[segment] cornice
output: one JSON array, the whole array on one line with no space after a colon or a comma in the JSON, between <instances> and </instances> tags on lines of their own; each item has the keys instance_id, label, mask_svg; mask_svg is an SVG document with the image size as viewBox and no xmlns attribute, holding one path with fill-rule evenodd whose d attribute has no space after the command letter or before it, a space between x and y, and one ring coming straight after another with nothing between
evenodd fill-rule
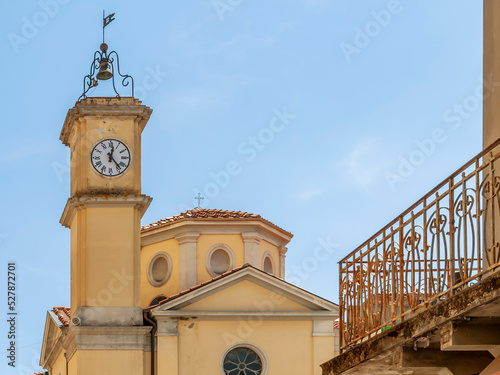
<instances>
[{"instance_id":1,"label":"cornice","mask_svg":"<svg viewBox=\"0 0 500 375\"><path fill-rule=\"evenodd\" d=\"M259 244L262 238L262 236L257 232L245 232L240 234L245 244L246 243L252 243Z\"/></svg>"},{"instance_id":2,"label":"cornice","mask_svg":"<svg viewBox=\"0 0 500 375\"><path fill-rule=\"evenodd\" d=\"M97 195L76 197L68 199L62 215L60 221L62 225L69 228L77 211L84 209L91 208L105 207L109 208L126 207L132 207L138 210L142 216L150 205L152 198L145 195L113 195L109 194L107 195Z\"/></svg>"},{"instance_id":3,"label":"cornice","mask_svg":"<svg viewBox=\"0 0 500 375\"><path fill-rule=\"evenodd\" d=\"M338 318L338 313L333 311L253 311L215 311L211 310L207 311L203 310L174 310L172 311L152 311L151 315L159 322L169 320L176 320L195 319L198 321L212 321L245 319L251 317L258 317L264 320L277 320L281 321L286 320L330 320Z\"/></svg>"},{"instance_id":4,"label":"cornice","mask_svg":"<svg viewBox=\"0 0 500 375\"><path fill-rule=\"evenodd\" d=\"M135 350L150 351L150 341L147 336L153 327L147 326L121 327L82 327L72 326L68 334L68 339L66 343L68 360L72 357L75 352L79 350Z\"/></svg>"},{"instance_id":5,"label":"cornice","mask_svg":"<svg viewBox=\"0 0 500 375\"><path fill-rule=\"evenodd\" d=\"M179 244L190 243L196 243L200 235L200 233L190 232L186 232L188 233L182 233L175 237L177 240Z\"/></svg>"},{"instance_id":6,"label":"cornice","mask_svg":"<svg viewBox=\"0 0 500 375\"><path fill-rule=\"evenodd\" d=\"M216 219L183 219L166 225L153 228L149 228L141 231L141 239L142 247L174 238L177 238L182 235L191 233L208 234L233 234L247 236L248 240L251 238L264 240L276 246L284 246L289 243L293 235L267 223L264 220L251 218L235 219Z\"/></svg>"},{"instance_id":7,"label":"cornice","mask_svg":"<svg viewBox=\"0 0 500 375\"><path fill-rule=\"evenodd\" d=\"M105 97L96 97L94 98L87 98L76 103L74 107L69 110L65 119L63 127L60 135L60 139L65 146L70 146L70 142L71 136L74 130L74 126L84 120L84 118L109 116L125 118L133 118L139 125L142 132L152 112L152 109L142 104L140 100L130 97L121 97L117 98Z\"/></svg>"},{"instance_id":8,"label":"cornice","mask_svg":"<svg viewBox=\"0 0 500 375\"><path fill-rule=\"evenodd\" d=\"M41 354L40 359L40 363L41 367L46 368L52 367L59 356L61 352L65 347L65 341L67 337L67 332L68 328L64 326L59 326L56 322L51 315L52 315L50 310L47 315Z\"/></svg>"},{"instance_id":9,"label":"cornice","mask_svg":"<svg viewBox=\"0 0 500 375\"><path fill-rule=\"evenodd\" d=\"M45 368L49 367L53 367L53 366L63 350L67 336L67 327L63 327L63 328L56 338L54 343L50 351L45 359L43 364L41 363L41 367Z\"/></svg>"}]
</instances>

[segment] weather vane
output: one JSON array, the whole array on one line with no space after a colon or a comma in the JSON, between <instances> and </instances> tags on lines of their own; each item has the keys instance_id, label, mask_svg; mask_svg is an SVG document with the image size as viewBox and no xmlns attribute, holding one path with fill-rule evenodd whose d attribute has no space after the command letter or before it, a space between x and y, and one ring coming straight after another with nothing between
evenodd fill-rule
<instances>
[{"instance_id":1,"label":"weather vane","mask_svg":"<svg viewBox=\"0 0 500 375\"><path fill-rule=\"evenodd\" d=\"M108 46L105 42L105 29L114 19L115 12L105 17L105 12L103 9L103 42L100 46L100 51L96 51L90 67L90 73L84 77L83 84L83 92L78 100L87 98L86 94L94 87L98 86L99 81L102 81L112 79L112 85L117 97L120 97L115 85L115 64L116 66L116 71L121 78L122 76L122 86L127 87L130 83L131 87L131 96L134 97L134 81L132 76L121 74L120 70L118 53L114 50L108 54Z\"/></svg>"}]
</instances>

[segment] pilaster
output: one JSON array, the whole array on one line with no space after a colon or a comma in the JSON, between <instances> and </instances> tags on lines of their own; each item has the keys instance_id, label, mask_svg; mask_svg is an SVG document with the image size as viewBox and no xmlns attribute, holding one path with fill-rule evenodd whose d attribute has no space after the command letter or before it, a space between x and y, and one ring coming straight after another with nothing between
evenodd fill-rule
<instances>
[{"instance_id":1,"label":"pilaster","mask_svg":"<svg viewBox=\"0 0 500 375\"><path fill-rule=\"evenodd\" d=\"M158 357L157 361L159 369L166 369L168 368L171 374L178 374L179 360L179 341L177 325L178 327L178 320L167 317L156 316L154 313L153 315L158 324L157 337L157 353L162 353Z\"/></svg>"},{"instance_id":2,"label":"pilaster","mask_svg":"<svg viewBox=\"0 0 500 375\"><path fill-rule=\"evenodd\" d=\"M241 234L244 244L244 255L245 263L253 266L260 269L259 258L259 249L260 241L262 237L258 232L248 232Z\"/></svg>"},{"instance_id":3,"label":"pilaster","mask_svg":"<svg viewBox=\"0 0 500 375\"><path fill-rule=\"evenodd\" d=\"M484 14L483 20L484 24L483 51L483 73L484 77L483 92L483 147L486 148L500 137L500 38L500 2L497 0L484 0L484 6L483 10Z\"/></svg>"},{"instance_id":4,"label":"pilaster","mask_svg":"<svg viewBox=\"0 0 500 375\"><path fill-rule=\"evenodd\" d=\"M284 246L280 246L279 249L279 261L280 273L279 277L284 280L285 278L285 270L286 272L285 266L285 262L286 254L288 250L287 247Z\"/></svg>"},{"instance_id":5,"label":"pilaster","mask_svg":"<svg viewBox=\"0 0 500 375\"><path fill-rule=\"evenodd\" d=\"M175 236L179 244L179 265L180 291L186 290L196 285L197 285L197 243L200 233L185 233Z\"/></svg>"},{"instance_id":6,"label":"pilaster","mask_svg":"<svg viewBox=\"0 0 500 375\"><path fill-rule=\"evenodd\" d=\"M500 138L500 1L496 0L484 0L483 5L483 98L483 148L486 148ZM491 219L485 216L484 226L485 246L485 259L489 256L496 260L500 251L498 244L500 236L500 226L497 224L499 219L498 212L495 208L497 204L493 204L494 196L493 194L488 205L492 207ZM491 175L485 177L490 178L492 186L496 185L498 177L500 174L498 163L492 166L491 171L487 171ZM490 262L485 262L482 266L486 268L490 266ZM500 145L492 152L495 154L500 151ZM486 161L490 156L485 156Z\"/></svg>"}]
</instances>

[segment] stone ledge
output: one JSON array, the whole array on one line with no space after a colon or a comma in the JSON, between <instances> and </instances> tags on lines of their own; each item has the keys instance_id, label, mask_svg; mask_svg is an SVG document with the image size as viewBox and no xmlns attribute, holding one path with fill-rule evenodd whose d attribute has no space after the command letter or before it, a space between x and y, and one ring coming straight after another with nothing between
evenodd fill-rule
<instances>
[{"instance_id":1,"label":"stone ledge","mask_svg":"<svg viewBox=\"0 0 500 375\"><path fill-rule=\"evenodd\" d=\"M68 199L62 215L60 221L63 226L69 228L77 211L88 208L105 207L133 207L139 210L142 216L150 205L152 198L145 195L97 195L76 197Z\"/></svg>"},{"instance_id":2,"label":"stone ledge","mask_svg":"<svg viewBox=\"0 0 500 375\"><path fill-rule=\"evenodd\" d=\"M321 365L324 375L337 375L350 370L354 372L356 367L383 354L416 338L434 330L455 319L459 319L468 315L475 309L483 307L500 298L500 272L497 271L489 277L462 291L450 298L430 307L411 318L385 332L358 345L346 351L329 361ZM497 313L500 317L500 306Z\"/></svg>"},{"instance_id":3,"label":"stone ledge","mask_svg":"<svg viewBox=\"0 0 500 375\"><path fill-rule=\"evenodd\" d=\"M74 326L70 328L67 340L65 343L68 361L77 350L126 350L151 351L149 334L152 328L149 326L125 327L80 327Z\"/></svg>"},{"instance_id":4,"label":"stone ledge","mask_svg":"<svg viewBox=\"0 0 500 375\"><path fill-rule=\"evenodd\" d=\"M74 126L80 123L86 117L103 117L110 116L126 118L126 117L133 118L137 121L142 131L143 130L152 113L152 109L142 104L141 101L132 97L94 97L84 99L76 103L74 107L69 110L65 119L63 127L60 135L60 139L65 146L70 146L69 141L74 130Z\"/></svg>"}]
</instances>

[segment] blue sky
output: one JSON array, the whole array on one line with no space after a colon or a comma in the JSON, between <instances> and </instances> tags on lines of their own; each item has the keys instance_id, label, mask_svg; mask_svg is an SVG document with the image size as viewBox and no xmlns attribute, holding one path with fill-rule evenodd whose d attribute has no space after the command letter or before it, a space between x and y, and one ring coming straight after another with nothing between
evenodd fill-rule
<instances>
[{"instance_id":1,"label":"blue sky","mask_svg":"<svg viewBox=\"0 0 500 375\"><path fill-rule=\"evenodd\" d=\"M136 95L155 111L143 134L143 192L155 198L142 223L147 224L196 206L195 196L199 190L205 197L202 207L254 212L295 234L289 246L287 264L289 280L336 303L338 299L338 261L481 150L481 97L476 94L482 88L482 7L480 1L341 0L272 0L259 2L244 0L197 0L186 2L145 1L26 0L3 4L0 46L2 53L2 135L0 139L1 200L0 205L0 273L7 285L7 262L17 262L18 357L16 370L8 367L5 357L7 345L6 313L0 319L0 367L5 374L29 374L36 371L46 311L53 306L69 304L69 230L60 226L59 219L69 194L69 151L58 139L67 110L73 106L82 92L82 80L101 41L102 8L117 18L107 29L107 44L119 53L122 72L135 76ZM334 249L327 259L318 260L314 250L323 243ZM91 96L110 95L109 85L102 83ZM227 179L227 163L238 166Z\"/></svg>"}]
</instances>

